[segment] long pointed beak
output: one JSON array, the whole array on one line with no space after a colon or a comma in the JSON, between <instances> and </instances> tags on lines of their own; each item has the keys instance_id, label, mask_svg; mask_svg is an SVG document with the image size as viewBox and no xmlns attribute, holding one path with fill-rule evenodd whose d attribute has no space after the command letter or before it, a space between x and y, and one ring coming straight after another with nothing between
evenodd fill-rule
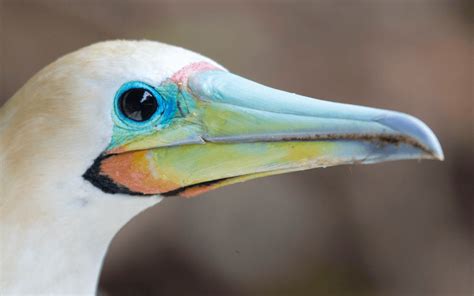
<instances>
[{"instance_id":1,"label":"long pointed beak","mask_svg":"<svg viewBox=\"0 0 474 296\"><path fill-rule=\"evenodd\" d=\"M203 120L206 126L205 141L220 143L299 141L331 141L356 142L365 147L363 155L352 154L353 159L365 162L382 161L400 159L422 158L443 160L444 156L439 142L435 135L423 122L412 116L398 112L313 99L267 87L227 72L219 71L206 71L193 76L188 82L192 93L210 104L204 104Z\"/></svg>"},{"instance_id":2,"label":"long pointed beak","mask_svg":"<svg viewBox=\"0 0 474 296\"><path fill-rule=\"evenodd\" d=\"M185 83L180 85L180 91L175 101L180 114L166 127L122 145L116 145L106 152L108 158L100 159L99 172L128 193L193 196L218 187L259 177L311 168L356 163L369 163L405 159L443 159L443 152L435 135L423 122L409 115L397 112L318 100L270 88L221 70L208 70L191 74Z\"/></svg>"}]
</instances>

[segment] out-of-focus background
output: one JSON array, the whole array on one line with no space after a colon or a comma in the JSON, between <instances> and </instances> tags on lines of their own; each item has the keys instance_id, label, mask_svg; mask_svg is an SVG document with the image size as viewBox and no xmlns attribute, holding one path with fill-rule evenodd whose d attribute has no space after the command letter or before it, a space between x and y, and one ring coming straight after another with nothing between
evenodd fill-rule
<instances>
[{"instance_id":1,"label":"out-of-focus background","mask_svg":"<svg viewBox=\"0 0 474 296\"><path fill-rule=\"evenodd\" d=\"M408 112L424 120L437 133L445 151L446 161L405 161L366 166L337 167L271 177L223 188L190 200L169 198L135 218L117 235L107 256L100 283L101 290L110 295L406 295L473 295L473 55L473 6L471 1L385 0L347 1L281 1L275 2L211 1L45 1L0 0L0 105L37 71L63 54L94 42L110 39L152 39L174 44L199 52L216 60L233 72L267 85L309 96Z\"/></svg>"}]
</instances>

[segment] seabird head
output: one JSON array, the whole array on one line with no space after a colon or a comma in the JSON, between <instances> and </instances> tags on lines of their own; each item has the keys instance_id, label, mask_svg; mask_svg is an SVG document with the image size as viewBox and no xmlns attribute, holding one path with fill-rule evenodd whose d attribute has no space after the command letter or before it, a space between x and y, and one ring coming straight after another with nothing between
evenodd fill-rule
<instances>
[{"instance_id":1,"label":"seabird head","mask_svg":"<svg viewBox=\"0 0 474 296\"><path fill-rule=\"evenodd\" d=\"M11 146L20 135L29 135L28 149L9 146L18 161L22 161L22 153L33 153L45 164L54 159L63 173L72 172L86 184L91 184L106 193L119 193L131 195L175 195L192 196L221 186L269 175L313 168L355 163L368 163L405 159L444 159L441 147L433 132L421 121L409 115L397 112L325 101L289 93L264 86L233 74L212 60L185 49L150 41L108 41L89 46L61 58L38 73L3 108L2 121L17 122L15 130L11 129L3 132L4 139L12 139Z\"/></svg>"},{"instance_id":2,"label":"seabird head","mask_svg":"<svg viewBox=\"0 0 474 296\"><path fill-rule=\"evenodd\" d=\"M404 159L444 159L441 147L433 132L421 121L411 116L396 112L318 100L266 87L230 73L220 65L198 54L176 47L149 41L110 41L89 46L58 59L31 78L0 110L0 234L2 246L0 288L5 293L40 293L59 294L76 293L93 294L97 286L97 278L108 244L119 228L140 211L157 202L160 198L128 198L131 196L172 195L193 196L214 188L259 177L293 171L344 164L377 162Z\"/></svg>"}]
</instances>

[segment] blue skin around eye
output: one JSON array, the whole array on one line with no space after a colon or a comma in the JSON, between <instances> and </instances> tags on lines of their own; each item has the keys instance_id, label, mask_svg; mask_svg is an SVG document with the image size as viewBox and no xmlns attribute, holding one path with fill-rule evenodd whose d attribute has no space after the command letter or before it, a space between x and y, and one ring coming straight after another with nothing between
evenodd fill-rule
<instances>
[{"instance_id":1,"label":"blue skin around eye","mask_svg":"<svg viewBox=\"0 0 474 296\"><path fill-rule=\"evenodd\" d=\"M177 107L177 99L179 91L178 86L174 83L168 82L155 88L145 83L138 81L132 81L126 83L120 87L115 96L114 101L114 109L112 113L112 117L114 123L112 139L107 149L111 149L124 144L140 136L150 134L169 125L175 115ZM122 94L132 88L143 88L153 94L158 103L158 108L153 116L149 120L142 122L133 121L125 116L121 111L119 105L119 100Z\"/></svg>"}]
</instances>

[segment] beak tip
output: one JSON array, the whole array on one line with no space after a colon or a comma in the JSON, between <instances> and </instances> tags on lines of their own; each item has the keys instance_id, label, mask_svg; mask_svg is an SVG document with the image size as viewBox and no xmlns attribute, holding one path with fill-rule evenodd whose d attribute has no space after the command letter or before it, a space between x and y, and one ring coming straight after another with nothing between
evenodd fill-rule
<instances>
[{"instance_id":1,"label":"beak tip","mask_svg":"<svg viewBox=\"0 0 474 296\"><path fill-rule=\"evenodd\" d=\"M407 114L396 112L391 112L382 118L377 120L380 123L398 133L402 136L406 137L415 141L417 146L419 146L424 150L426 158L444 161L444 154L442 148L438 139L431 129L423 122L417 118Z\"/></svg>"},{"instance_id":2,"label":"beak tip","mask_svg":"<svg viewBox=\"0 0 474 296\"><path fill-rule=\"evenodd\" d=\"M440 161L444 161L445 157L444 158L444 154L441 148L441 146L439 146L439 149L435 151L433 151L432 155L434 160L435 159Z\"/></svg>"},{"instance_id":3,"label":"beak tip","mask_svg":"<svg viewBox=\"0 0 474 296\"><path fill-rule=\"evenodd\" d=\"M426 158L435 160L444 161L445 158L444 155L443 151L438 141L437 144L435 147L429 147L429 151L425 152L428 154Z\"/></svg>"}]
</instances>

